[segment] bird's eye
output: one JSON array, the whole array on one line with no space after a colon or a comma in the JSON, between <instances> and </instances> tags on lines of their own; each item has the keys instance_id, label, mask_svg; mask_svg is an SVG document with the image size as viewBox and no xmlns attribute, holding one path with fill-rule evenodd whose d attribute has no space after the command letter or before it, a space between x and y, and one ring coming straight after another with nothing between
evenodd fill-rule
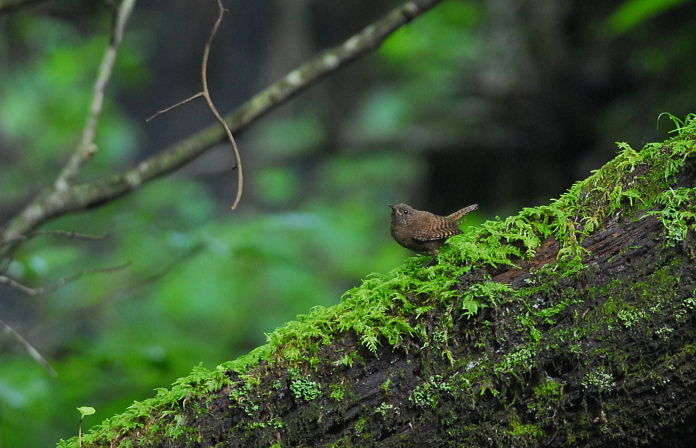
<instances>
[{"instance_id":1,"label":"bird's eye","mask_svg":"<svg viewBox=\"0 0 696 448\"><path fill-rule=\"evenodd\" d=\"M408 213L408 210L404 210L401 212L405 215L409 214Z\"/></svg>"}]
</instances>

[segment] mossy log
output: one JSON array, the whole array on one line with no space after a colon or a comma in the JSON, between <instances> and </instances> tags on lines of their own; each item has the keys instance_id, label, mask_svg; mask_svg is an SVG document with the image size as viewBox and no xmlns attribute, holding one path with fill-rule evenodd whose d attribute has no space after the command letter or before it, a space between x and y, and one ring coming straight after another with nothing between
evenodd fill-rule
<instances>
[{"instance_id":1,"label":"mossy log","mask_svg":"<svg viewBox=\"0 0 696 448\"><path fill-rule=\"evenodd\" d=\"M134 403L125 413L111 418L82 438L83 447L288 447L292 446L409 447L689 447L696 446L696 291L694 228L696 220L696 161L693 123L668 142L649 145L639 152L621 144L619 156L550 205L522 210L518 215L472 227L445 247L436 266L422 268L425 257L415 257L388 274L371 276L331 308L318 308L270 334L268 344L213 371L200 368L151 399ZM77 439L59 442L60 447L77 446Z\"/></svg>"}]
</instances>

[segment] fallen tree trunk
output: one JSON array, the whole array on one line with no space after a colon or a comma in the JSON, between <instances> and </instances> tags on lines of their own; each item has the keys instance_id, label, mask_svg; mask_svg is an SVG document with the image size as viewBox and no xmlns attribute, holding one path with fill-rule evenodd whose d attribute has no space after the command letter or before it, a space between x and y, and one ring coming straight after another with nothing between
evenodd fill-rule
<instances>
[{"instance_id":1,"label":"fallen tree trunk","mask_svg":"<svg viewBox=\"0 0 696 448\"><path fill-rule=\"evenodd\" d=\"M696 446L695 419L696 283L694 233L696 193L695 125L691 124L678 138L636 152L624 145L618 157L550 205L526 210L510 218L486 223L450 240L436 266L422 269L422 256L386 275L373 276L331 308L319 308L271 334L268 344L211 372L200 368L154 398L136 403L83 438L82 447L255 447L284 446L591 447L638 446L663 447ZM77 446L76 439L60 442L60 447Z\"/></svg>"}]
</instances>

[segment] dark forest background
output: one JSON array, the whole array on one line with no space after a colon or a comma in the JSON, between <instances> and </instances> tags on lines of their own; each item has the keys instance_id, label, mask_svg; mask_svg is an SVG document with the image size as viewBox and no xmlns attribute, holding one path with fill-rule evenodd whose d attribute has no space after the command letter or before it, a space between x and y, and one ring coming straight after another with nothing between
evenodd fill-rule
<instances>
[{"instance_id":1,"label":"dark forest background","mask_svg":"<svg viewBox=\"0 0 696 448\"><path fill-rule=\"evenodd\" d=\"M245 193L237 210L229 211L237 190L230 145L220 145L178 172L103 207L60 218L44 228L111 236L98 242L41 236L21 246L4 274L35 288L84 269L132 263L126 270L87 275L52 292L33 297L0 283L0 319L19 333L47 358L59 375L54 378L9 334L0 338L0 448L48 446L77 433L78 406L95 406L97 415L86 419L85 428L172 383L200 363L210 369L265 342L264 334L318 305L329 306L371 273L390 271L412 254L393 243L388 231L389 204L402 202L443 215L475 202L481 210L467 217L464 227L548 202L612 158L623 140L637 149L647 142L663 140L674 126L661 112L681 117L696 110L696 3L676 0L630 0L615 2L592 0L447 0L393 35L380 49L319 83L237 136L245 171ZM33 1L14 7L0 0L0 227L56 176L78 139L86 117L96 71L108 39L111 16L107 2L85 0ZM214 3L200 0L140 1L128 26L97 135L100 150L82 174L85 179L100 178L153 154L215 121L203 101L188 104L145 124L146 117L200 91L200 59L217 11ZM323 49L337 45L400 3L395 1L321 0L224 0L229 10L213 45L209 69L210 91L220 112L228 112Z\"/></svg>"}]
</instances>

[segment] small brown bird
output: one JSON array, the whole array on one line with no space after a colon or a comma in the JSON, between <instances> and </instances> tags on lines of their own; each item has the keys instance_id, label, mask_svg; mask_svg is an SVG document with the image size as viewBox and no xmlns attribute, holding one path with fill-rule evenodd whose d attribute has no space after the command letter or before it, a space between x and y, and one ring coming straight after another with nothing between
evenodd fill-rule
<instances>
[{"instance_id":1,"label":"small brown bird","mask_svg":"<svg viewBox=\"0 0 696 448\"><path fill-rule=\"evenodd\" d=\"M449 237L463 233L459 228L460 222L464 215L478 208L478 204L473 204L447 216L439 216L426 211L419 211L403 203L396 205L388 204L391 209L391 235L402 247L418 252L432 252L432 257L423 267L429 266L438 256L440 247L444 244Z\"/></svg>"}]
</instances>

